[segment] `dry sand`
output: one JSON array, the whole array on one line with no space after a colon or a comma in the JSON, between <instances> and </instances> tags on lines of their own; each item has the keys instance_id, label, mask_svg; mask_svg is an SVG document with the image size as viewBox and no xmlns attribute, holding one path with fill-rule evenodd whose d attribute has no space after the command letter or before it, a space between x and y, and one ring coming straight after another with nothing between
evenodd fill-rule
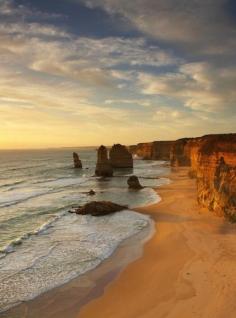
<instances>
[{"instance_id":1,"label":"dry sand","mask_svg":"<svg viewBox=\"0 0 236 318\"><path fill-rule=\"evenodd\" d=\"M199 208L196 201L196 188L194 180L190 180L187 176L186 170L182 169L171 174L172 183L158 190L163 200L159 204L139 210L145 213L151 214L156 223L156 233L153 237L145 246L143 256L126 267L117 280L108 285L103 295L87 304L76 317L81 318L162 318L190 318L194 317L209 318L236 318L236 226L226 223L223 219L216 217L210 213Z\"/></svg>"},{"instance_id":2,"label":"dry sand","mask_svg":"<svg viewBox=\"0 0 236 318\"><path fill-rule=\"evenodd\" d=\"M196 200L196 190L195 181L188 178L186 169L181 169L171 174L172 183L157 189L162 198L161 202L152 206L139 209L140 212L150 214L155 222L156 232L146 244L142 253L140 242L135 244L135 239L139 240L143 239L137 236L123 244L112 257L93 271L65 285L22 305L7 313L4 317L11 318L40 318L138 318L190 318L194 317L209 318L236 318L236 303L235 299L236 289L236 226L228 223L198 206ZM138 259L130 263L133 258Z\"/></svg>"}]
</instances>

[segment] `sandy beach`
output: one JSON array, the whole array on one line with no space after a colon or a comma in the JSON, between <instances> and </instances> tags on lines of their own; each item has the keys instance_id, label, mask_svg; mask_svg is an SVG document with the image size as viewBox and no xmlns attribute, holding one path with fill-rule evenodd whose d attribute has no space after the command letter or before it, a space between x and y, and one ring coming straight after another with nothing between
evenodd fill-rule
<instances>
[{"instance_id":1,"label":"sandy beach","mask_svg":"<svg viewBox=\"0 0 236 318\"><path fill-rule=\"evenodd\" d=\"M164 317L179 318L199 317L204 318L232 318L236 316L235 292L236 288L236 270L235 266L236 258L235 236L236 234L235 225L229 224L222 219L216 217L210 213L199 208L196 201L196 195L195 182L187 177L186 169L171 173L172 184L162 187L158 192L162 198L162 202L147 209L140 209L141 212L151 214L156 223L156 233L153 237L145 246L143 256L124 270L118 279L107 286L103 296L96 299L87 304L76 317L81 318L105 317L120 318L132 318L137 317L154 318L160 318Z\"/></svg>"},{"instance_id":2,"label":"sandy beach","mask_svg":"<svg viewBox=\"0 0 236 318\"><path fill-rule=\"evenodd\" d=\"M1 317L16 317L73 318L102 318L106 317L119 318L160 318L164 317L173 318L185 317L218 318L234 318L236 314L235 294L236 286L236 252L235 239L236 231L235 226L199 207L196 201L196 190L195 181L188 178L186 169L172 171L170 177L171 183L158 189L158 193L163 198L160 203L147 207L138 209L139 212L150 214L155 223L155 233L144 246L142 252L142 246L132 239L119 248L114 255L95 270L61 287L47 293L30 302L20 305ZM141 241L147 234L143 233L143 237L134 239Z\"/></svg>"}]
</instances>

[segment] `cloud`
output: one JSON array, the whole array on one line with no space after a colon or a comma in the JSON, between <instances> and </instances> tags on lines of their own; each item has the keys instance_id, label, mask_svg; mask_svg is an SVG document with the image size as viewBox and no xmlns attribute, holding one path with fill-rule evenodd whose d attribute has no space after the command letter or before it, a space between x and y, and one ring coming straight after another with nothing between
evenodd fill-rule
<instances>
[{"instance_id":1,"label":"cloud","mask_svg":"<svg viewBox=\"0 0 236 318\"><path fill-rule=\"evenodd\" d=\"M114 104L125 104L138 105L143 107L147 107L151 105L151 101L146 99L147 100L143 99L115 99L117 100L111 99L107 99L109 100L105 100L105 104L109 105Z\"/></svg>"},{"instance_id":2,"label":"cloud","mask_svg":"<svg viewBox=\"0 0 236 318\"><path fill-rule=\"evenodd\" d=\"M43 20L55 18L57 19L63 16L59 14L50 14L46 12L43 12L34 8L33 8L28 5L21 4L17 5L16 4L14 0L1 0L0 5L0 15L1 21L5 22L6 21L13 21L16 19L27 20L28 18L41 19L45 19Z\"/></svg>"},{"instance_id":3,"label":"cloud","mask_svg":"<svg viewBox=\"0 0 236 318\"><path fill-rule=\"evenodd\" d=\"M6 5L2 10L8 15L13 15L15 18L11 21L0 20L0 57L3 63L13 67L23 69L26 71L33 71L50 75L60 76L67 79L76 80L82 85L89 86L119 87L124 78L119 78L119 67L126 67L127 70L147 66L157 67L179 63L180 59L173 56L169 52L154 45L149 46L144 38L127 39L120 37L109 37L99 39L77 36L51 24L21 19L15 14L24 10L24 15L32 17L32 12L20 7L14 8L12 2L5 1Z\"/></svg>"},{"instance_id":4,"label":"cloud","mask_svg":"<svg viewBox=\"0 0 236 318\"><path fill-rule=\"evenodd\" d=\"M211 112L224 111L234 111L236 100L236 94L234 87L236 80L236 69L221 68L217 68L206 62L194 63L184 64L178 68L178 72L174 73L168 73L161 75L153 75L142 73L139 74L139 78L138 80L144 94L149 95L159 95L173 98L183 103L183 106L196 110Z\"/></svg>"},{"instance_id":5,"label":"cloud","mask_svg":"<svg viewBox=\"0 0 236 318\"><path fill-rule=\"evenodd\" d=\"M192 1L176 0L135 0L131 1L121 0L76 0L84 3L91 8L99 7L111 14L119 14L126 18L136 28L142 32L147 34L154 38L169 42L181 44L190 49L200 50L205 53L218 54L224 51L232 54L232 48L235 48L235 24L231 22L226 10L227 0L196 0Z\"/></svg>"},{"instance_id":6,"label":"cloud","mask_svg":"<svg viewBox=\"0 0 236 318\"><path fill-rule=\"evenodd\" d=\"M74 145L120 142L130 143L160 138L165 139L173 139L186 135L189 130L196 135L215 131L222 128L225 132L235 126L234 119L236 70L231 59L225 55L234 44L232 29L218 8L224 1L216 0L213 5L211 0L202 1L138 0L131 1L105 0L85 2L91 7L101 7L111 14L118 14L124 17L143 33L134 37L116 36L112 34L104 38L82 36L72 32L65 25L64 16L45 13L28 6L18 5L12 0L1 0L0 5L0 140L1 146L9 147L14 144L16 138L20 148L25 141L25 146ZM183 46L194 53L191 60L174 55L175 50L167 49L170 43ZM206 54L221 54L221 62L209 59L199 55L200 51ZM208 26L206 9L211 8ZM114 137L113 131L117 131L117 141ZM169 44L163 46L163 40Z\"/></svg>"},{"instance_id":7,"label":"cloud","mask_svg":"<svg viewBox=\"0 0 236 318\"><path fill-rule=\"evenodd\" d=\"M120 38L116 38L94 39L82 37L76 39L74 38L69 41L62 42L54 41L44 43L40 42L33 44L39 53L31 63L32 69L45 72L65 75L79 78L84 69L88 73L94 73L95 77L97 77L100 69L100 73L110 72L110 77L118 78L118 72L110 69L125 65L130 68L143 65L156 66L169 65L177 63L177 59L172 58L169 54L158 48L149 48L143 39L137 39L133 40ZM40 54L40 47L44 46L44 51L48 53L45 59L45 55Z\"/></svg>"}]
</instances>

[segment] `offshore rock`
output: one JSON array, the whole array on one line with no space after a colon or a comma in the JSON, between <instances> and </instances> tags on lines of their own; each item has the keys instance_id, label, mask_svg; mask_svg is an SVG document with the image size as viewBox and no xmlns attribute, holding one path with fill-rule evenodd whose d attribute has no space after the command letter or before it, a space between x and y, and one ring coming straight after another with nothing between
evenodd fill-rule
<instances>
[{"instance_id":1,"label":"offshore rock","mask_svg":"<svg viewBox=\"0 0 236 318\"><path fill-rule=\"evenodd\" d=\"M133 175L134 176L130 176L127 181L127 183L130 189L143 189L143 187L141 185L137 176Z\"/></svg>"},{"instance_id":2,"label":"offshore rock","mask_svg":"<svg viewBox=\"0 0 236 318\"><path fill-rule=\"evenodd\" d=\"M113 145L110 151L110 162L113 168L133 168L133 160L132 155L124 145L118 144L114 144L116 145Z\"/></svg>"},{"instance_id":3,"label":"offshore rock","mask_svg":"<svg viewBox=\"0 0 236 318\"><path fill-rule=\"evenodd\" d=\"M81 207L77 208L72 212L74 213L84 215L101 216L107 215L127 209L127 206L123 206L109 201L93 201L91 202L90 202Z\"/></svg>"},{"instance_id":4,"label":"offshore rock","mask_svg":"<svg viewBox=\"0 0 236 318\"><path fill-rule=\"evenodd\" d=\"M108 158L108 155L107 148L103 145L99 147L97 153L97 161L96 168L95 172L96 176L111 177L113 174L113 169Z\"/></svg>"},{"instance_id":5,"label":"offshore rock","mask_svg":"<svg viewBox=\"0 0 236 318\"><path fill-rule=\"evenodd\" d=\"M80 159L79 158L78 154L75 152L73 152L73 158L74 164L74 168L82 168L82 163Z\"/></svg>"}]
</instances>

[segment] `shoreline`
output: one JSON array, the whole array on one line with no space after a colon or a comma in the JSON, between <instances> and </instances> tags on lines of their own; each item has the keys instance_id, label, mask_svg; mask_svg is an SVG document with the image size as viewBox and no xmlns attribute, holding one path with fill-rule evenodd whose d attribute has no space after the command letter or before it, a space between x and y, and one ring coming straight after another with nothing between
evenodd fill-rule
<instances>
[{"instance_id":1,"label":"shoreline","mask_svg":"<svg viewBox=\"0 0 236 318\"><path fill-rule=\"evenodd\" d=\"M165 317L172 318L212 318L234 318L236 314L235 294L236 286L236 248L235 244L236 232L235 226L220 218L197 204L196 187L195 180L188 178L188 169L184 168L172 169L170 177L172 183L161 187L157 190L163 200L156 205L136 210L150 215L155 222L156 230L155 235L144 245L144 252L141 257L127 266L118 278L106 286L104 294L100 297L83 306L79 314L72 316L78 318L104 317L121 318L161 318Z\"/></svg>"},{"instance_id":2,"label":"shoreline","mask_svg":"<svg viewBox=\"0 0 236 318\"><path fill-rule=\"evenodd\" d=\"M73 312L87 303L102 294L107 284L116 279L125 267L130 263L141 257L145 243L155 234L155 225L151 217L148 225L139 232L123 240L110 256L104 260L96 267L60 286L53 288L42 294L37 296L31 300L21 303L1 313L0 314L0 318L26 318L30 317L35 318L41 318L43 314L44 318L54 317L61 318L68 317L68 312ZM67 299L67 306L68 311L65 312L64 303L61 307L62 302ZM68 292L73 294L74 299L69 300L67 296ZM55 307L57 307L55 314L54 313ZM131 211L137 211L137 209L133 209ZM76 309L72 308L76 305Z\"/></svg>"},{"instance_id":3,"label":"shoreline","mask_svg":"<svg viewBox=\"0 0 236 318\"><path fill-rule=\"evenodd\" d=\"M124 241L117 249L114 254L93 270L60 287L54 289L32 300L9 310L0 316L4 318L65 318L102 318L106 317L119 318L160 318L164 317L173 318L196 318L234 318L236 314L236 308L234 296L236 285L236 248L235 244L236 232L235 226L209 212L205 209L198 206L196 198L196 181L188 178L187 169L182 168L173 170L169 177L172 182L157 188L162 201L152 205L133 210L149 215L155 223L155 234L142 245L137 240L138 236L144 233L145 229L138 234ZM132 253L132 259L126 259L128 253Z\"/></svg>"}]
</instances>

